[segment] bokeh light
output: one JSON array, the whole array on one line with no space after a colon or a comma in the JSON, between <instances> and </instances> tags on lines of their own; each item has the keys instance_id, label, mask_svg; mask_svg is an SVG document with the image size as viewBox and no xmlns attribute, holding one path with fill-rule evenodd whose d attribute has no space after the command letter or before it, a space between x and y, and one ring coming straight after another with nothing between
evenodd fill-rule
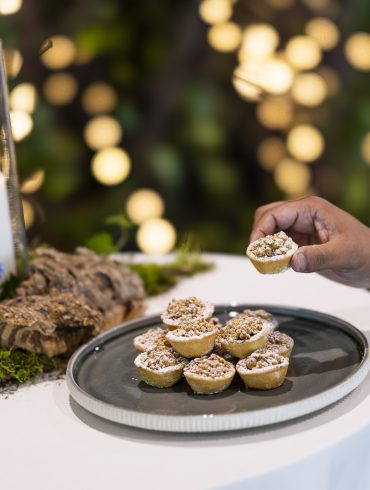
<instances>
[{"instance_id":1,"label":"bokeh light","mask_svg":"<svg viewBox=\"0 0 370 490\"><path fill-rule=\"evenodd\" d=\"M289 131L287 139L287 147L290 153L295 158L307 162L311 162L316 160L320 157L324 150L325 144L322 133L316 128L310 125L299 125Z\"/></svg>"},{"instance_id":2,"label":"bokeh light","mask_svg":"<svg viewBox=\"0 0 370 490\"><path fill-rule=\"evenodd\" d=\"M238 24L234 22L227 22L223 23L217 24L211 27L208 32L208 40L211 47L217 51L224 52L231 52L237 49L240 44L241 40L241 30Z\"/></svg>"},{"instance_id":3,"label":"bokeh light","mask_svg":"<svg viewBox=\"0 0 370 490\"><path fill-rule=\"evenodd\" d=\"M37 97L36 87L32 84L28 83L21 83L14 88L11 92L9 98L10 105L11 109L15 110L24 111L31 114L34 110L36 105Z\"/></svg>"},{"instance_id":4,"label":"bokeh light","mask_svg":"<svg viewBox=\"0 0 370 490\"><path fill-rule=\"evenodd\" d=\"M26 229L28 229L32 226L34 222L35 216L33 208L31 204L28 200L22 199L22 207L25 225Z\"/></svg>"},{"instance_id":5,"label":"bokeh light","mask_svg":"<svg viewBox=\"0 0 370 490\"><path fill-rule=\"evenodd\" d=\"M13 14L17 12L21 9L22 5L22 0L0 0L0 14L3 15L9 15Z\"/></svg>"},{"instance_id":6,"label":"bokeh light","mask_svg":"<svg viewBox=\"0 0 370 490\"><path fill-rule=\"evenodd\" d=\"M270 59L264 63L262 67L261 78L261 84L264 89L268 92L272 94L282 94L288 91L291 86L293 81L294 75L292 68L283 60L279 59Z\"/></svg>"},{"instance_id":7,"label":"bokeh light","mask_svg":"<svg viewBox=\"0 0 370 490\"><path fill-rule=\"evenodd\" d=\"M117 120L109 116L96 116L87 123L84 130L84 139L89 147L94 150L98 150L109 147L116 146L120 141L122 137L122 128Z\"/></svg>"},{"instance_id":8,"label":"bokeh light","mask_svg":"<svg viewBox=\"0 0 370 490\"><path fill-rule=\"evenodd\" d=\"M264 23L254 24L249 26L244 30L241 49L246 55L247 59L256 59L258 60L265 59L272 55L276 49L279 43L279 35L276 29L272 25Z\"/></svg>"},{"instance_id":9,"label":"bokeh light","mask_svg":"<svg viewBox=\"0 0 370 490\"><path fill-rule=\"evenodd\" d=\"M44 182L45 178L45 174L44 170L40 169L35 172L26 180L22 183L21 188L21 192L24 194L31 194L37 192L42 186Z\"/></svg>"},{"instance_id":10,"label":"bokeh light","mask_svg":"<svg viewBox=\"0 0 370 490\"><path fill-rule=\"evenodd\" d=\"M284 159L287 155L286 147L284 142L282 138L272 136L268 137L261 141L257 148L257 158L260 164L264 169L268 171L272 171L279 162Z\"/></svg>"},{"instance_id":11,"label":"bokeh light","mask_svg":"<svg viewBox=\"0 0 370 490\"><path fill-rule=\"evenodd\" d=\"M130 218L132 222L139 225L148 220L148 219L159 218L163 215L165 207L162 197L155 191L151 189L147 189L143 188L138 190L131 194L126 204L126 209L128 217Z\"/></svg>"},{"instance_id":12,"label":"bokeh light","mask_svg":"<svg viewBox=\"0 0 370 490\"><path fill-rule=\"evenodd\" d=\"M262 90L260 86L260 81L259 77L252 67L249 66L249 64L245 64L236 68L234 72L232 81L235 89L242 98L248 101L255 101L259 100L262 93Z\"/></svg>"},{"instance_id":13,"label":"bokeh light","mask_svg":"<svg viewBox=\"0 0 370 490\"><path fill-rule=\"evenodd\" d=\"M328 93L328 96L335 96L339 91L341 87L341 82L338 73L332 68L328 66L322 66L316 71L325 81Z\"/></svg>"},{"instance_id":14,"label":"bokeh light","mask_svg":"<svg viewBox=\"0 0 370 490\"><path fill-rule=\"evenodd\" d=\"M129 175L131 168L131 162L127 153L123 150L119 148L105 148L105 149L98 151L94 156L92 160L91 169L94 176L97 181L104 185L116 185L124 181Z\"/></svg>"},{"instance_id":15,"label":"bokeh light","mask_svg":"<svg viewBox=\"0 0 370 490\"><path fill-rule=\"evenodd\" d=\"M305 164L296 161L289 158L285 158L276 165L274 172L274 178L277 186L283 191L289 195L295 195L304 192L310 184L310 172L308 168Z\"/></svg>"},{"instance_id":16,"label":"bokeh light","mask_svg":"<svg viewBox=\"0 0 370 490\"><path fill-rule=\"evenodd\" d=\"M173 248L176 242L176 231L173 225L167 220L155 218L144 222L139 228L137 234L137 243L141 251L152 254L164 254L170 252Z\"/></svg>"},{"instance_id":17,"label":"bokeh light","mask_svg":"<svg viewBox=\"0 0 370 490\"><path fill-rule=\"evenodd\" d=\"M23 59L22 55L19 50L15 49L9 49L5 50L4 49L5 66L8 77L14 78L18 75L22 67L23 63Z\"/></svg>"},{"instance_id":18,"label":"bokeh light","mask_svg":"<svg viewBox=\"0 0 370 490\"><path fill-rule=\"evenodd\" d=\"M370 165L370 130L364 137L361 144L361 152L364 159L367 164Z\"/></svg>"},{"instance_id":19,"label":"bokeh light","mask_svg":"<svg viewBox=\"0 0 370 490\"><path fill-rule=\"evenodd\" d=\"M293 36L287 44L285 49L287 60L296 68L302 70L315 68L320 63L322 55L321 52L320 47L316 40L308 36Z\"/></svg>"},{"instance_id":20,"label":"bokeh light","mask_svg":"<svg viewBox=\"0 0 370 490\"><path fill-rule=\"evenodd\" d=\"M327 95L328 91L327 86L324 79L319 75L315 73L302 73L297 76L294 82L292 89L292 96L295 101L303 106L312 107L320 105L325 99Z\"/></svg>"},{"instance_id":21,"label":"bokeh light","mask_svg":"<svg viewBox=\"0 0 370 490\"><path fill-rule=\"evenodd\" d=\"M292 123L293 117L293 106L290 100L285 97L268 97L263 100L257 105L256 112L257 118L263 126L269 129L285 129Z\"/></svg>"},{"instance_id":22,"label":"bokeh light","mask_svg":"<svg viewBox=\"0 0 370 490\"><path fill-rule=\"evenodd\" d=\"M327 18L323 17L315 17L308 22L305 28L305 33L309 36L317 41L322 50L331 50L338 44L340 36L339 30L337 26L334 22Z\"/></svg>"},{"instance_id":23,"label":"bokeh light","mask_svg":"<svg viewBox=\"0 0 370 490\"><path fill-rule=\"evenodd\" d=\"M72 40L65 36L54 36L49 39L52 41L52 47L45 52L41 55L41 59L44 65L49 68L55 70L64 68L71 64L74 61L76 53L76 48Z\"/></svg>"},{"instance_id":24,"label":"bokeh light","mask_svg":"<svg viewBox=\"0 0 370 490\"><path fill-rule=\"evenodd\" d=\"M13 137L16 142L20 141L27 137L31 133L33 126L33 121L31 117L27 112L16 110L10 112L10 116L12 132Z\"/></svg>"},{"instance_id":25,"label":"bokeh light","mask_svg":"<svg viewBox=\"0 0 370 490\"><path fill-rule=\"evenodd\" d=\"M346 41L344 49L346 58L351 65L355 68L361 71L366 71L370 70L370 34L366 32L356 32L349 37Z\"/></svg>"},{"instance_id":26,"label":"bokeh light","mask_svg":"<svg viewBox=\"0 0 370 490\"><path fill-rule=\"evenodd\" d=\"M75 98L78 88L77 79L76 81L75 77L68 73L57 73L49 76L46 80L43 88L45 97L52 105L60 106L68 104Z\"/></svg>"},{"instance_id":27,"label":"bokeh light","mask_svg":"<svg viewBox=\"0 0 370 490\"><path fill-rule=\"evenodd\" d=\"M102 82L97 82L88 86L83 93L82 98L82 105L86 113L93 115L102 113L106 113L113 110L117 103L117 95L115 91L111 86L106 83Z\"/></svg>"},{"instance_id":28,"label":"bokeh light","mask_svg":"<svg viewBox=\"0 0 370 490\"><path fill-rule=\"evenodd\" d=\"M211 24L215 24L225 22L231 18L232 12L232 6L230 0L203 0L199 6L199 12L200 16L204 22Z\"/></svg>"}]
</instances>

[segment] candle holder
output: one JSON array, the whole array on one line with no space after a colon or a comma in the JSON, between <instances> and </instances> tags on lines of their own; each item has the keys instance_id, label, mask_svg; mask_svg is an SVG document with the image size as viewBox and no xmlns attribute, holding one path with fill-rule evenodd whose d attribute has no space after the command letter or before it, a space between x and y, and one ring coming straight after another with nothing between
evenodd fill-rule
<instances>
[{"instance_id":1,"label":"candle holder","mask_svg":"<svg viewBox=\"0 0 370 490\"><path fill-rule=\"evenodd\" d=\"M14 145L11 130L8 100L8 95L3 48L0 40L0 284L11 275L17 275L21 277L27 274L28 266L28 260L26 236L25 230L23 213L19 193L19 188Z\"/></svg>"}]
</instances>

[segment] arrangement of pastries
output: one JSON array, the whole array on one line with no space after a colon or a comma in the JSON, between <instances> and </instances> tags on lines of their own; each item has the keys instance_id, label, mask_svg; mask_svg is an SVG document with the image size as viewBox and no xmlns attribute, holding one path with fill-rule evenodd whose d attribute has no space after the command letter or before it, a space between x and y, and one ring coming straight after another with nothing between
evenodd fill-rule
<instances>
[{"instance_id":1,"label":"arrangement of pastries","mask_svg":"<svg viewBox=\"0 0 370 490\"><path fill-rule=\"evenodd\" d=\"M150 385L159 388L167 388L175 385L184 377L195 394L213 394L222 392L229 387L234 378L238 374L248 389L268 390L276 388L284 382L289 364L289 360L294 344L293 338L277 330L278 322L270 313L264 310L245 310L231 319L224 326L218 319L213 317L214 305L195 297L171 301L161 316L163 327L152 328L133 339L134 346L140 352L134 361L141 380Z\"/></svg>"}]
</instances>

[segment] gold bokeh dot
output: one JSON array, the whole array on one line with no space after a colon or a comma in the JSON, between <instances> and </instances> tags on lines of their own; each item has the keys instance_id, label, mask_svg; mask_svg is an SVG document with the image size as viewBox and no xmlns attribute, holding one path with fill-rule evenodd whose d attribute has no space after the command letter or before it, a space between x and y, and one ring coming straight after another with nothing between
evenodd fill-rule
<instances>
[{"instance_id":1,"label":"gold bokeh dot","mask_svg":"<svg viewBox=\"0 0 370 490\"><path fill-rule=\"evenodd\" d=\"M117 103L117 95L115 91L111 86L106 83L102 82L95 82L87 87L83 93L82 98L82 104L83 108L87 113L92 115L110 112L114 109Z\"/></svg>"},{"instance_id":2,"label":"gold bokeh dot","mask_svg":"<svg viewBox=\"0 0 370 490\"><path fill-rule=\"evenodd\" d=\"M364 159L367 164L370 165L370 130L364 137L361 144L361 152Z\"/></svg>"},{"instance_id":3,"label":"gold bokeh dot","mask_svg":"<svg viewBox=\"0 0 370 490\"><path fill-rule=\"evenodd\" d=\"M257 105L256 112L257 118L263 126L269 129L285 129L291 125L293 118L293 106L290 100L284 97L272 96L264 99Z\"/></svg>"},{"instance_id":4,"label":"gold bokeh dot","mask_svg":"<svg viewBox=\"0 0 370 490\"><path fill-rule=\"evenodd\" d=\"M287 147L291 155L298 160L306 162L312 162L318 159L322 154L324 150L325 144L324 138L321 132L314 126L302 124L295 127L289 131L287 139Z\"/></svg>"},{"instance_id":5,"label":"gold bokeh dot","mask_svg":"<svg viewBox=\"0 0 370 490\"><path fill-rule=\"evenodd\" d=\"M345 55L349 63L355 68L361 71L370 71L370 34L366 32L356 32L347 39L344 47Z\"/></svg>"},{"instance_id":6,"label":"gold bokeh dot","mask_svg":"<svg viewBox=\"0 0 370 490\"><path fill-rule=\"evenodd\" d=\"M323 17L315 17L309 21L306 25L305 30L306 34L317 41L320 46L322 50L330 50L334 48L339 42L340 34L339 30L337 26L334 22L327 18Z\"/></svg>"},{"instance_id":7,"label":"gold bokeh dot","mask_svg":"<svg viewBox=\"0 0 370 490\"><path fill-rule=\"evenodd\" d=\"M238 24L234 22L226 22L212 26L208 31L208 41L212 48L217 51L224 52L231 52L237 49L240 44L241 40L241 30Z\"/></svg>"},{"instance_id":8,"label":"gold bokeh dot","mask_svg":"<svg viewBox=\"0 0 370 490\"><path fill-rule=\"evenodd\" d=\"M28 229L33 225L35 217L35 214L33 208L31 204L28 200L22 199L22 207L25 225L26 229Z\"/></svg>"},{"instance_id":9,"label":"gold bokeh dot","mask_svg":"<svg viewBox=\"0 0 370 490\"><path fill-rule=\"evenodd\" d=\"M33 121L31 117L27 112L18 110L11 110L10 113L10 117L12 133L13 137L16 142L20 141L26 138L31 132L33 128Z\"/></svg>"},{"instance_id":10,"label":"gold bokeh dot","mask_svg":"<svg viewBox=\"0 0 370 490\"><path fill-rule=\"evenodd\" d=\"M260 164L264 169L268 171L272 171L279 162L284 159L287 155L285 144L282 138L272 136L268 137L261 141L257 148L257 158Z\"/></svg>"},{"instance_id":11,"label":"gold bokeh dot","mask_svg":"<svg viewBox=\"0 0 370 490\"><path fill-rule=\"evenodd\" d=\"M28 113L32 113L35 109L36 104L37 100L37 95L36 88L33 84L29 83L21 83L14 87L9 96L9 101L11 109L23 111Z\"/></svg>"},{"instance_id":12,"label":"gold bokeh dot","mask_svg":"<svg viewBox=\"0 0 370 490\"><path fill-rule=\"evenodd\" d=\"M74 61L76 53L76 49L75 45L71 39L65 36L54 36L50 38L52 44L51 48L46 51L41 55L41 59L43 63L47 68L55 70L64 68L71 64Z\"/></svg>"},{"instance_id":13,"label":"gold bokeh dot","mask_svg":"<svg viewBox=\"0 0 370 490\"><path fill-rule=\"evenodd\" d=\"M292 96L295 101L303 106L312 107L320 105L325 99L328 93L328 89L325 80L319 75L315 73L302 73L297 76L292 87Z\"/></svg>"},{"instance_id":14,"label":"gold bokeh dot","mask_svg":"<svg viewBox=\"0 0 370 490\"><path fill-rule=\"evenodd\" d=\"M164 254L170 252L173 248L176 242L176 231L173 225L167 220L160 218L155 218L146 221L139 227L136 238L140 250L146 253L155 254Z\"/></svg>"},{"instance_id":15,"label":"gold bokeh dot","mask_svg":"<svg viewBox=\"0 0 370 490\"><path fill-rule=\"evenodd\" d=\"M274 178L277 185L280 189L289 195L295 195L304 192L310 184L310 172L306 165L300 162L287 158L285 158L276 165L274 172Z\"/></svg>"},{"instance_id":16,"label":"gold bokeh dot","mask_svg":"<svg viewBox=\"0 0 370 490\"><path fill-rule=\"evenodd\" d=\"M127 153L123 150L119 148L106 148L97 152L92 159L91 166L92 173L96 180L102 184L108 186L120 184L122 182L128 177L131 169L131 162Z\"/></svg>"},{"instance_id":17,"label":"gold bokeh dot","mask_svg":"<svg viewBox=\"0 0 370 490\"><path fill-rule=\"evenodd\" d=\"M320 47L316 40L308 36L299 35L301 36L295 36L289 40L286 46L286 50L285 50L287 59L294 67L300 70L311 69L316 67L320 63L322 56Z\"/></svg>"},{"instance_id":18,"label":"gold bokeh dot","mask_svg":"<svg viewBox=\"0 0 370 490\"><path fill-rule=\"evenodd\" d=\"M164 203L162 198L155 190L143 188L145 189L140 189L131 194L126 204L126 209L128 217L130 218L132 222L139 225L149 219L157 218L161 217L164 212Z\"/></svg>"},{"instance_id":19,"label":"gold bokeh dot","mask_svg":"<svg viewBox=\"0 0 370 490\"><path fill-rule=\"evenodd\" d=\"M120 141L122 137L122 128L118 121L112 117L108 116L96 116L87 123L84 130L84 139L89 147L94 150L99 150L108 147L116 146Z\"/></svg>"},{"instance_id":20,"label":"gold bokeh dot","mask_svg":"<svg viewBox=\"0 0 370 490\"><path fill-rule=\"evenodd\" d=\"M58 106L62 106L68 104L75 98L78 88L77 79L76 81L75 77L68 73L59 73L50 75L45 81L43 87L45 98L52 104Z\"/></svg>"},{"instance_id":21,"label":"gold bokeh dot","mask_svg":"<svg viewBox=\"0 0 370 490\"><path fill-rule=\"evenodd\" d=\"M215 24L228 21L232 14L232 6L230 0L202 0L199 6L199 12L200 16L204 22L211 24Z\"/></svg>"}]
</instances>

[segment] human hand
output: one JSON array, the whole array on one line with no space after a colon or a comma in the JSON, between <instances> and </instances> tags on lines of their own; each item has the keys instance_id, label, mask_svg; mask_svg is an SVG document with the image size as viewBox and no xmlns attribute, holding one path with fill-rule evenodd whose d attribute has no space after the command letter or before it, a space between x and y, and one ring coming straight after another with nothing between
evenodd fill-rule
<instances>
[{"instance_id":1,"label":"human hand","mask_svg":"<svg viewBox=\"0 0 370 490\"><path fill-rule=\"evenodd\" d=\"M370 287L370 229L351 215L323 199L318 197L309 197L300 200L275 202L261 207L256 210L250 241L254 241L264 236L275 233L281 230L285 231L300 247L292 257L291 266L296 272L319 272L326 277L344 284L356 287Z\"/></svg>"}]
</instances>

